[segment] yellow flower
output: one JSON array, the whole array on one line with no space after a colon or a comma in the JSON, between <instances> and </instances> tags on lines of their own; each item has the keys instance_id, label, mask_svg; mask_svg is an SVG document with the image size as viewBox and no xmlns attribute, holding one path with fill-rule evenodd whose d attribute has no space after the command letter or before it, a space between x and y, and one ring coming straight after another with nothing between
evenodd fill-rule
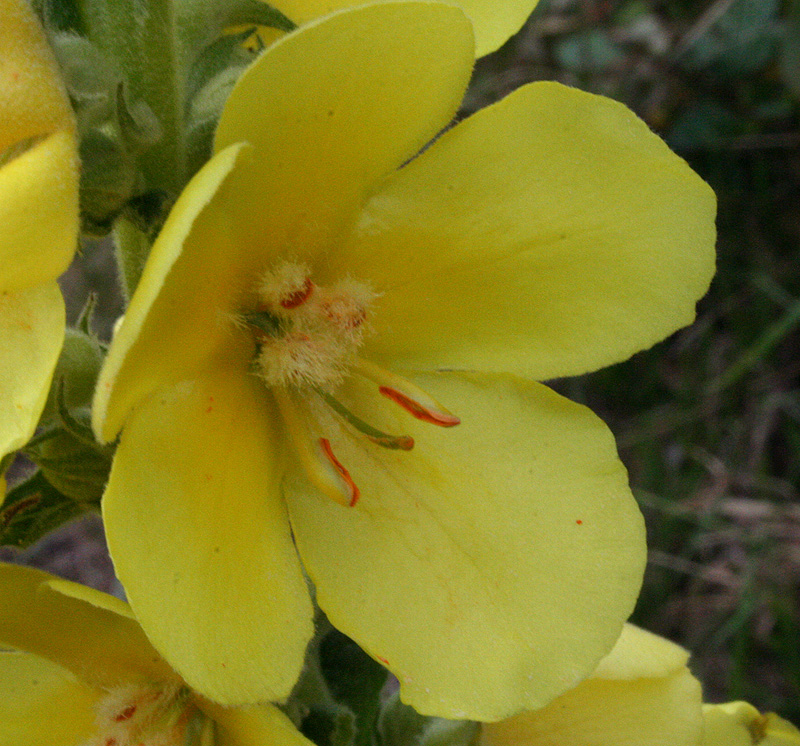
<instances>
[{"instance_id":1,"label":"yellow flower","mask_svg":"<svg viewBox=\"0 0 800 746\"><path fill-rule=\"evenodd\" d=\"M475 56L480 57L499 48L508 38L518 31L537 5L539 0L454 0L453 4L459 6L472 22L475 36ZM304 23L337 10L353 7L362 4L359 0L277 0L269 4L281 11L296 23Z\"/></svg>"},{"instance_id":2,"label":"yellow flower","mask_svg":"<svg viewBox=\"0 0 800 746\"><path fill-rule=\"evenodd\" d=\"M194 694L151 646L126 604L113 596L28 568L0 563L0 645L16 649L0 651L0 744L23 746L184 746L189 732L216 734L216 743L234 746L311 746L282 713L271 705L242 708L223 708Z\"/></svg>"},{"instance_id":3,"label":"yellow flower","mask_svg":"<svg viewBox=\"0 0 800 746\"><path fill-rule=\"evenodd\" d=\"M531 380L575 374L620 360L689 322L713 271L714 198L707 186L627 109L612 101L548 83L530 85L452 128L414 158L452 119L469 80L473 58L472 27L456 7L432 2L386 2L340 12L309 24L270 47L238 82L224 110L216 137L216 154L184 191L163 228L101 373L94 404L94 430L104 442L122 434L103 504L108 542L131 605L154 644L193 687L219 701L232 703L284 697L296 678L313 625L301 563L329 620L398 676L404 701L425 714L489 721L544 704L588 675L613 645L636 599L645 557L643 525L610 433L592 413Z\"/></svg>"},{"instance_id":4,"label":"yellow flower","mask_svg":"<svg viewBox=\"0 0 800 746\"><path fill-rule=\"evenodd\" d=\"M702 695L700 686L687 667L688 653L677 645L628 623L615 646L592 675L574 689L562 695L541 710L523 713L507 720L482 726L479 746L699 746L702 733Z\"/></svg>"},{"instance_id":5,"label":"yellow flower","mask_svg":"<svg viewBox=\"0 0 800 746\"><path fill-rule=\"evenodd\" d=\"M67 268L76 247L78 226L78 169L75 130L71 110L41 28L25 0L0 0L0 203L0 456L17 449L30 440L46 400L48 388L63 340L65 322L63 301L55 279Z\"/></svg>"},{"instance_id":6,"label":"yellow flower","mask_svg":"<svg viewBox=\"0 0 800 746\"><path fill-rule=\"evenodd\" d=\"M524 713L500 722L482 725L479 746L754 746L791 746L800 744L800 732L791 724L774 714L762 715L751 705L741 702L718 705L703 705L700 685L687 667L688 653L677 645L628 623L617 643L592 675L574 689L562 695L541 710Z\"/></svg>"},{"instance_id":7,"label":"yellow flower","mask_svg":"<svg viewBox=\"0 0 800 746\"><path fill-rule=\"evenodd\" d=\"M749 703L738 701L724 704L703 706L704 732L701 746L800 746L800 731L791 723L772 713L762 714Z\"/></svg>"}]
</instances>

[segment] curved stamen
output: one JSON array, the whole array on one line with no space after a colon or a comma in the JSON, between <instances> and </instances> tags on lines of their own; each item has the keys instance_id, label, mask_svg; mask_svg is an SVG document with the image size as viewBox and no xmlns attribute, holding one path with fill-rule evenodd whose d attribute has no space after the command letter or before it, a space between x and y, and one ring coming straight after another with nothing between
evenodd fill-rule
<instances>
[{"instance_id":1,"label":"curved stamen","mask_svg":"<svg viewBox=\"0 0 800 746\"><path fill-rule=\"evenodd\" d=\"M428 394L409 381L368 361L357 358L353 366L353 370L358 373L378 384L380 393L400 406L417 419L442 427L451 427L460 424L461 420L442 406Z\"/></svg>"},{"instance_id":2,"label":"curved stamen","mask_svg":"<svg viewBox=\"0 0 800 746\"><path fill-rule=\"evenodd\" d=\"M290 441L310 481L327 496L344 507L352 507L358 501L359 491L346 469L333 454L328 439L314 437L311 433L305 416L292 399L289 391L285 388L275 386L271 390L288 433Z\"/></svg>"},{"instance_id":3,"label":"curved stamen","mask_svg":"<svg viewBox=\"0 0 800 746\"><path fill-rule=\"evenodd\" d=\"M353 507L357 502L360 496L360 492L357 486L352 479L348 471L336 457L333 452L328 439L320 437L319 441L322 449L329 461L334 467L350 489L351 495L350 501L347 507Z\"/></svg>"},{"instance_id":4,"label":"curved stamen","mask_svg":"<svg viewBox=\"0 0 800 746\"><path fill-rule=\"evenodd\" d=\"M320 388L315 388L316 393L338 414L357 430L363 434L370 440L380 446L391 449L410 450L414 448L414 439L407 435L393 436L373 427L356 416L335 398Z\"/></svg>"}]
</instances>

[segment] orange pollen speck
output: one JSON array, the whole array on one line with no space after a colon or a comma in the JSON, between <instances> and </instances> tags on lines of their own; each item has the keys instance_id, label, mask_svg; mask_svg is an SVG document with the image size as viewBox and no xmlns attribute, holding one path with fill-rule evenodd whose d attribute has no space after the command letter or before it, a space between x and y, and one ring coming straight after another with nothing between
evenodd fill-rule
<instances>
[{"instance_id":1,"label":"orange pollen speck","mask_svg":"<svg viewBox=\"0 0 800 746\"><path fill-rule=\"evenodd\" d=\"M331 448L329 440L325 438L320 438L319 442L327 458L348 486L351 493L351 498L349 503L349 507L355 506L360 496L360 491L347 470L335 456Z\"/></svg>"},{"instance_id":2,"label":"orange pollen speck","mask_svg":"<svg viewBox=\"0 0 800 746\"><path fill-rule=\"evenodd\" d=\"M380 386L379 391L382 395L395 402L417 419L443 427L452 427L461 423L460 419L456 416L433 411L423 406L418 402L410 398L397 390L384 386Z\"/></svg>"},{"instance_id":3,"label":"orange pollen speck","mask_svg":"<svg viewBox=\"0 0 800 746\"><path fill-rule=\"evenodd\" d=\"M293 309L303 304L310 296L313 290L314 285L310 278L306 278L305 282L301 288L291 293L280 300L280 306L285 309Z\"/></svg>"}]
</instances>

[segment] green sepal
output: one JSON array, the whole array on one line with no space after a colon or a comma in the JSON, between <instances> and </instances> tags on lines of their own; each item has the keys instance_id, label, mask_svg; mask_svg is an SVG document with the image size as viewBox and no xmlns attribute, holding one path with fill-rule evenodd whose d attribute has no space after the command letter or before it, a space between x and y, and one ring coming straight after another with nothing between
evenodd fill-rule
<instances>
[{"instance_id":1,"label":"green sepal","mask_svg":"<svg viewBox=\"0 0 800 746\"><path fill-rule=\"evenodd\" d=\"M81 222L82 231L88 235L100 237L106 235L111 229L115 218L134 194L139 183L139 176L134 159L124 146L119 137L111 136L100 130L93 130L84 134L79 145L82 167L80 182Z\"/></svg>"},{"instance_id":2,"label":"green sepal","mask_svg":"<svg viewBox=\"0 0 800 746\"><path fill-rule=\"evenodd\" d=\"M411 707L402 703L397 690L387 700L382 708L378 719L377 728L382 746L405 746L418 743L425 729L431 718L420 715Z\"/></svg>"},{"instance_id":3,"label":"green sepal","mask_svg":"<svg viewBox=\"0 0 800 746\"><path fill-rule=\"evenodd\" d=\"M301 722L300 730L307 738L319 746L354 746L356 734L356 716L350 709L341 705L332 704L328 705L313 705Z\"/></svg>"},{"instance_id":4,"label":"green sepal","mask_svg":"<svg viewBox=\"0 0 800 746\"><path fill-rule=\"evenodd\" d=\"M94 443L90 445L87 441L90 434L88 410L84 410L80 419L74 418L74 409L70 425L49 431L37 437L23 451L24 455L37 465L50 483L65 496L77 502L87 504L98 504L108 480L113 452L111 448Z\"/></svg>"},{"instance_id":5,"label":"green sepal","mask_svg":"<svg viewBox=\"0 0 800 746\"><path fill-rule=\"evenodd\" d=\"M114 223L113 229L115 253L123 294L126 300L130 300L141 276L151 245L151 241L146 232L133 220L127 214L118 216Z\"/></svg>"},{"instance_id":6,"label":"green sepal","mask_svg":"<svg viewBox=\"0 0 800 746\"><path fill-rule=\"evenodd\" d=\"M114 447L97 443L90 425L90 405L104 353L101 344L90 332L69 328L67 332L45 409L39 424L40 431L23 449L24 455L37 465L50 484L65 496L82 504L99 504L110 470ZM83 327L88 330L90 311L84 311Z\"/></svg>"},{"instance_id":7,"label":"green sepal","mask_svg":"<svg viewBox=\"0 0 800 746\"><path fill-rule=\"evenodd\" d=\"M0 509L0 544L24 549L63 524L95 509L96 506L85 504L71 499L51 485L40 470L35 474L9 491Z\"/></svg>"},{"instance_id":8,"label":"green sepal","mask_svg":"<svg viewBox=\"0 0 800 746\"><path fill-rule=\"evenodd\" d=\"M350 639L332 627L323 613L319 610L315 621L316 633L307 649L304 669L288 700L282 708L303 734L319 746L367 746L375 743L376 730L375 726L380 708L380 693L388 676L386 670L367 655Z\"/></svg>"},{"instance_id":9,"label":"green sepal","mask_svg":"<svg viewBox=\"0 0 800 746\"><path fill-rule=\"evenodd\" d=\"M259 0L236 0L236 2L229 2L226 15L226 26L251 25L266 26L288 32L293 30L297 27L295 23L277 9Z\"/></svg>"},{"instance_id":10,"label":"green sepal","mask_svg":"<svg viewBox=\"0 0 800 746\"><path fill-rule=\"evenodd\" d=\"M88 328L90 310L86 311L81 322L85 326L85 330L78 328L67 328L63 346L54 373L52 386L39 424L46 429L50 426L61 423L60 411L61 407L59 399L63 396L63 403L67 410L90 407L95 386L104 357L103 345L97 340ZM63 392L58 390L63 386Z\"/></svg>"},{"instance_id":11,"label":"green sepal","mask_svg":"<svg viewBox=\"0 0 800 746\"><path fill-rule=\"evenodd\" d=\"M141 99L130 101L126 84L122 80L118 85L116 91L116 115L121 136L129 152L135 153L145 150L159 141L163 134L158 119L148 105Z\"/></svg>"},{"instance_id":12,"label":"green sepal","mask_svg":"<svg viewBox=\"0 0 800 746\"><path fill-rule=\"evenodd\" d=\"M480 728L478 723L470 721L452 721L439 718L433 718L426 728L419 741L419 746L476 746L479 738Z\"/></svg>"},{"instance_id":13,"label":"green sepal","mask_svg":"<svg viewBox=\"0 0 800 746\"><path fill-rule=\"evenodd\" d=\"M246 48L245 41L257 31L254 26L239 33L225 34L208 45L195 60L188 74L186 97L186 150L187 168L192 172L196 171L210 158L213 142L213 135L223 107L233 87L241 74L254 58L254 53Z\"/></svg>"},{"instance_id":14,"label":"green sepal","mask_svg":"<svg viewBox=\"0 0 800 746\"><path fill-rule=\"evenodd\" d=\"M241 32L223 35L205 47L193 63L188 75L186 86L187 114L193 99L204 86L215 78L231 65L247 64L254 57L244 47L245 41L255 33L255 27L251 27Z\"/></svg>"},{"instance_id":15,"label":"green sepal","mask_svg":"<svg viewBox=\"0 0 800 746\"><path fill-rule=\"evenodd\" d=\"M90 127L99 125L113 113L113 94L122 76L120 71L104 53L88 39L73 32L51 32L49 39L53 50L60 67L63 81L78 116L80 128L84 130Z\"/></svg>"},{"instance_id":16,"label":"green sepal","mask_svg":"<svg viewBox=\"0 0 800 746\"><path fill-rule=\"evenodd\" d=\"M381 746L407 746L411 744L418 746L475 746L479 736L479 724L471 721L454 721L420 715L411 707L401 702L397 691L386 702L382 708L378 722L378 730Z\"/></svg>"},{"instance_id":17,"label":"green sepal","mask_svg":"<svg viewBox=\"0 0 800 746\"><path fill-rule=\"evenodd\" d=\"M42 20L43 26L48 30L83 32L83 28L81 16L75 0L34 0L31 4Z\"/></svg>"},{"instance_id":18,"label":"green sepal","mask_svg":"<svg viewBox=\"0 0 800 746\"><path fill-rule=\"evenodd\" d=\"M337 703L344 704L354 712L356 717L356 731L353 743L357 746L369 746L373 741L380 710L380 694L386 682L388 674L385 668L371 658L352 639L333 628L321 641L319 652L320 667L332 697Z\"/></svg>"}]
</instances>

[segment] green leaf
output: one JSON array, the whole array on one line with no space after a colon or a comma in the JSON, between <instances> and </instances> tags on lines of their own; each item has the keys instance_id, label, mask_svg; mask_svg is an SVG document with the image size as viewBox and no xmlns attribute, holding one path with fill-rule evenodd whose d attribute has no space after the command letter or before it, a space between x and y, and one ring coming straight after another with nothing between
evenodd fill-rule
<instances>
[{"instance_id":1,"label":"green leaf","mask_svg":"<svg viewBox=\"0 0 800 746\"><path fill-rule=\"evenodd\" d=\"M92 506L77 502L67 497L52 486L39 470L34 475L9 491L0 511L0 544L26 548L59 526L91 510Z\"/></svg>"},{"instance_id":2,"label":"green leaf","mask_svg":"<svg viewBox=\"0 0 800 746\"><path fill-rule=\"evenodd\" d=\"M681 64L690 69L707 71L722 76L736 76L756 71L771 61L779 36L778 14L780 10L780 0L734 0L721 15L716 18L710 15L714 7L725 7L712 5L705 15L710 22L705 26L698 22L699 33L678 51Z\"/></svg>"},{"instance_id":3,"label":"green leaf","mask_svg":"<svg viewBox=\"0 0 800 746\"><path fill-rule=\"evenodd\" d=\"M781 73L785 83L796 99L800 97L800 0L792 0L789 6L787 16L785 34L783 42L781 61Z\"/></svg>"},{"instance_id":4,"label":"green leaf","mask_svg":"<svg viewBox=\"0 0 800 746\"><path fill-rule=\"evenodd\" d=\"M556 42L554 46L554 56L560 67L578 73L593 73L606 71L619 66L624 62L625 56L622 50L609 36L606 32L600 29L592 29L568 35Z\"/></svg>"}]
</instances>

